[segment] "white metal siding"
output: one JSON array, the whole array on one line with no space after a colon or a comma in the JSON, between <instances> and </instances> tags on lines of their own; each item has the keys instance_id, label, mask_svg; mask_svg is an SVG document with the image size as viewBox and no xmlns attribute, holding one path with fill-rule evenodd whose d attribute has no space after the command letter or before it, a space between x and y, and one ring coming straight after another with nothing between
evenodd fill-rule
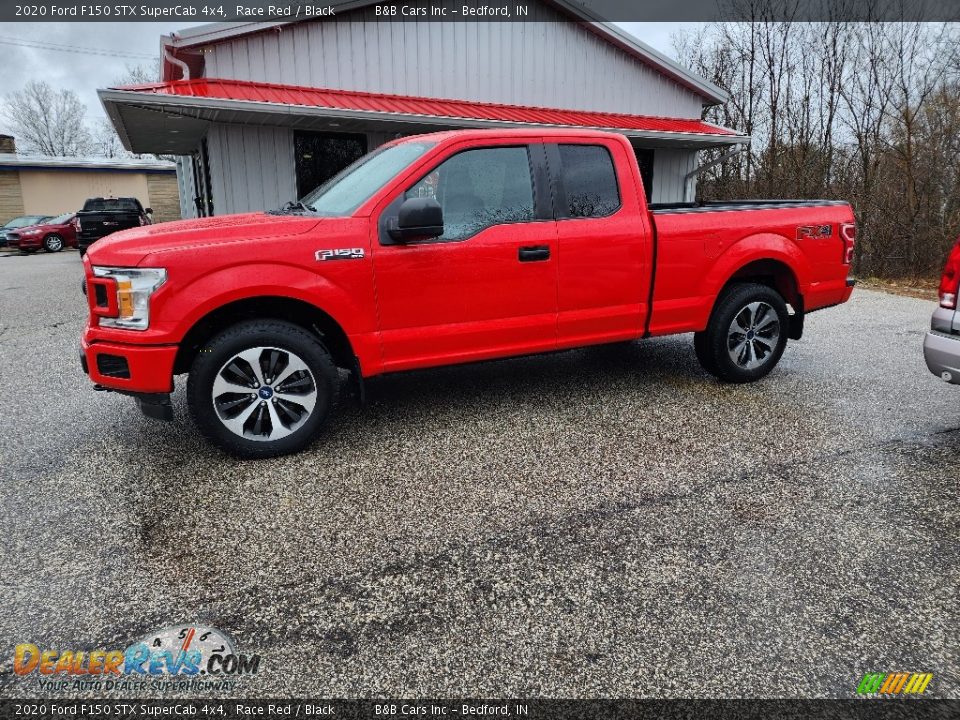
<instances>
[{"instance_id":1,"label":"white metal siding","mask_svg":"<svg viewBox=\"0 0 960 720\"><path fill-rule=\"evenodd\" d=\"M531 3L531 17L554 22L456 22L377 22L373 7L349 12L336 22L306 21L205 47L206 76L317 87L571 109L616 112L684 118L700 118L702 98L546 5ZM448 10L459 9L456 0L443 0Z\"/></svg>"},{"instance_id":2,"label":"white metal siding","mask_svg":"<svg viewBox=\"0 0 960 720\"><path fill-rule=\"evenodd\" d=\"M656 148L654 153L653 185L651 203L666 203L681 202L694 199L684 197L684 184L686 175L695 169L697 165L697 151L688 149L678 149Z\"/></svg>"},{"instance_id":3,"label":"white metal siding","mask_svg":"<svg viewBox=\"0 0 960 720\"><path fill-rule=\"evenodd\" d=\"M212 125L207 135L215 215L277 208L287 201L296 199L296 176L294 154L293 130L285 128L233 125Z\"/></svg>"},{"instance_id":4,"label":"white metal siding","mask_svg":"<svg viewBox=\"0 0 960 720\"><path fill-rule=\"evenodd\" d=\"M178 185L180 200L181 219L197 218L197 209L194 200L197 194L195 187L193 169L193 159L189 156L178 156L176 160Z\"/></svg>"}]
</instances>

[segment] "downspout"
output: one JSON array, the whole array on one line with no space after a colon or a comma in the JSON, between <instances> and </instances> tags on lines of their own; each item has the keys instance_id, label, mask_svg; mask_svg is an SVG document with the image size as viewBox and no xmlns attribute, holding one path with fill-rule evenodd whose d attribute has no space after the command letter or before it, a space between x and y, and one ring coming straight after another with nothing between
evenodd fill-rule
<instances>
[{"instance_id":1,"label":"downspout","mask_svg":"<svg viewBox=\"0 0 960 720\"><path fill-rule=\"evenodd\" d=\"M700 165L690 172L685 175L684 179L683 202L692 202L695 200L694 193L694 181L699 174L708 169L724 162L740 154L749 144L749 140L735 144L722 154L710 162Z\"/></svg>"},{"instance_id":2,"label":"downspout","mask_svg":"<svg viewBox=\"0 0 960 720\"><path fill-rule=\"evenodd\" d=\"M164 59L181 68L183 80L190 80L190 70L188 65L183 61L173 56L169 51L169 46L164 46L163 51Z\"/></svg>"}]
</instances>

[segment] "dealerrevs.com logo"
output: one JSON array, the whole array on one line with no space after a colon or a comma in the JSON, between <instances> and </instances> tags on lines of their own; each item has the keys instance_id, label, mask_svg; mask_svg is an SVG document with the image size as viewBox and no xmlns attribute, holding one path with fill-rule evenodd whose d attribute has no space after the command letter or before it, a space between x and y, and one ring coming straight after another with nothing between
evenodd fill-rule
<instances>
[{"instance_id":1,"label":"dealerrevs.com logo","mask_svg":"<svg viewBox=\"0 0 960 720\"><path fill-rule=\"evenodd\" d=\"M184 625L168 627L148 634L124 649L101 649L86 651L67 649L42 648L32 643L18 644L14 650L14 673L21 677L37 677L43 690L91 690L100 691L171 690L200 690L205 689L228 690L235 687L239 678L257 673L260 667L261 656L238 653L231 638L215 628Z\"/></svg>"}]
</instances>

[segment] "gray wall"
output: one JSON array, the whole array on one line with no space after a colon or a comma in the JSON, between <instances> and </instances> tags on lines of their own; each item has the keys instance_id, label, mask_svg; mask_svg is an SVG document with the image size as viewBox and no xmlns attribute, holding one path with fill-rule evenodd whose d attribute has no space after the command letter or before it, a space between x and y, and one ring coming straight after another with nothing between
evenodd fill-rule
<instances>
[{"instance_id":1,"label":"gray wall","mask_svg":"<svg viewBox=\"0 0 960 720\"><path fill-rule=\"evenodd\" d=\"M217 215L277 208L287 201L296 199L296 175L294 153L293 130L282 128L218 124L211 126L207 136L214 210Z\"/></svg>"},{"instance_id":2,"label":"gray wall","mask_svg":"<svg viewBox=\"0 0 960 720\"><path fill-rule=\"evenodd\" d=\"M193 161L191 157L187 156L179 156L176 160L177 176L180 198L181 218L195 218L197 215L196 206L194 200L197 194L194 181L193 170Z\"/></svg>"},{"instance_id":3,"label":"gray wall","mask_svg":"<svg viewBox=\"0 0 960 720\"><path fill-rule=\"evenodd\" d=\"M296 196L296 175L292 129L219 124L211 126L207 137L211 168L211 181L216 215L276 208ZM684 177L697 166L697 151L689 149L672 149L660 147L655 149L652 202L684 202ZM191 161L188 157L178 160L178 178L180 183L182 218L196 217ZM389 139L384 133L368 133L368 148L372 150Z\"/></svg>"},{"instance_id":4,"label":"gray wall","mask_svg":"<svg viewBox=\"0 0 960 720\"><path fill-rule=\"evenodd\" d=\"M684 198L684 177L697 167L697 150L679 149L655 148L654 155L653 186L651 202L658 203L692 201L694 197ZM692 190L695 194L695 183Z\"/></svg>"},{"instance_id":5,"label":"gray wall","mask_svg":"<svg viewBox=\"0 0 960 720\"><path fill-rule=\"evenodd\" d=\"M330 88L560 108L691 118L701 117L702 98L572 21L562 20L554 9L531 2L531 15L557 22L487 23L377 22L372 7L339 16L339 22L306 21L205 47L206 76ZM457 7L456 0L444 0L444 6ZM355 15L357 22L344 22L344 18Z\"/></svg>"}]
</instances>

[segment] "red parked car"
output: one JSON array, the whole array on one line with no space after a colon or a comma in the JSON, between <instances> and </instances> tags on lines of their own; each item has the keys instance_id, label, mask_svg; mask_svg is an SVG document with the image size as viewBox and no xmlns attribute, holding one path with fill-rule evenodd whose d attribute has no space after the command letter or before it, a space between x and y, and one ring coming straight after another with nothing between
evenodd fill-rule
<instances>
[{"instance_id":1,"label":"red parked car","mask_svg":"<svg viewBox=\"0 0 960 720\"><path fill-rule=\"evenodd\" d=\"M384 373L680 333L695 332L694 349L704 369L724 381L742 383L761 379L777 365L789 338L800 339L807 313L847 301L854 283L848 277L855 239L854 215L848 203L827 200L648 205L633 147L623 135L572 130L459 131L403 138L384 145L302 199L276 211L144 226L115 233L93 245L83 260L90 317L81 342L81 362L96 385L134 396L147 416L171 420L174 375L188 373L187 404L202 433L223 448L243 457L265 457L299 450L315 437L335 402L344 368L362 398L364 379Z\"/></svg>"},{"instance_id":2,"label":"red parked car","mask_svg":"<svg viewBox=\"0 0 960 720\"><path fill-rule=\"evenodd\" d=\"M8 247L17 248L25 252L33 252L41 248L50 253L61 251L64 247L77 247L77 234L73 221L76 213L67 213L46 220L41 223L20 228L7 233L7 239Z\"/></svg>"}]
</instances>

